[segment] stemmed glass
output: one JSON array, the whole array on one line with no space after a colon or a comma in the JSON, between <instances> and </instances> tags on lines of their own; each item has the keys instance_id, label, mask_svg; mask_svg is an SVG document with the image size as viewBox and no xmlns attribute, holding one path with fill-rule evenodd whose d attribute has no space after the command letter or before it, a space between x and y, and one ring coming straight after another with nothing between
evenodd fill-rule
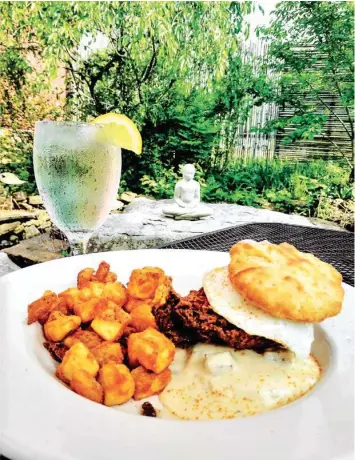
<instances>
[{"instance_id":1,"label":"stemmed glass","mask_svg":"<svg viewBox=\"0 0 355 460\"><path fill-rule=\"evenodd\" d=\"M112 208L119 184L121 172L121 149L115 145L108 139L103 125L92 123L58 122L53 121L40 121L35 124L34 151L33 157L35 176L38 189L52 222L67 236L69 242L71 255L86 254L89 238L104 222Z\"/></svg>"}]
</instances>

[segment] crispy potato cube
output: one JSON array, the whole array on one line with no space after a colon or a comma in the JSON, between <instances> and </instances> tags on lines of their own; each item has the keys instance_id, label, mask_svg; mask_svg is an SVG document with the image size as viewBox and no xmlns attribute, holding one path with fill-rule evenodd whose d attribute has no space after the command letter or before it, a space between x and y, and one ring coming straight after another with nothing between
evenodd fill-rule
<instances>
[{"instance_id":1,"label":"crispy potato cube","mask_svg":"<svg viewBox=\"0 0 355 460\"><path fill-rule=\"evenodd\" d=\"M88 283L87 282L86 286L79 291L79 299L82 301L86 301L94 297L99 297L102 295L105 284L100 282L94 281L92 281Z\"/></svg>"},{"instance_id":2,"label":"crispy potato cube","mask_svg":"<svg viewBox=\"0 0 355 460\"><path fill-rule=\"evenodd\" d=\"M118 321L114 320L107 319L103 319L99 317L97 317L92 321L91 326L96 333L105 340L110 341L116 341L123 335L124 329L124 325Z\"/></svg>"},{"instance_id":3,"label":"crispy potato cube","mask_svg":"<svg viewBox=\"0 0 355 460\"><path fill-rule=\"evenodd\" d=\"M81 289L85 287L92 280L94 273L94 269L92 268L85 268L78 273L77 278L77 285L78 289Z\"/></svg>"},{"instance_id":4,"label":"crispy potato cube","mask_svg":"<svg viewBox=\"0 0 355 460\"><path fill-rule=\"evenodd\" d=\"M115 313L115 316L116 320L123 324L124 328L125 327L130 324L132 319L130 314L129 314L122 309L117 309Z\"/></svg>"},{"instance_id":5,"label":"crispy potato cube","mask_svg":"<svg viewBox=\"0 0 355 460\"><path fill-rule=\"evenodd\" d=\"M93 348L101 344L103 339L94 331L78 329L73 334L69 336L64 339L64 345L69 348L73 346L76 343L81 342L91 350Z\"/></svg>"},{"instance_id":6,"label":"crispy potato cube","mask_svg":"<svg viewBox=\"0 0 355 460\"><path fill-rule=\"evenodd\" d=\"M126 312L130 313L136 308L142 306L150 306L151 308L151 303L149 299L147 300L140 300L133 297L129 297L127 302L125 303L123 307Z\"/></svg>"},{"instance_id":7,"label":"crispy potato cube","mask_svg":"<svg viewBox=\"0 0 355 460\"><path fill-rule=\"evenodd\" d=\"M67 303L66 299L62 297L60 298L58 297L51 310L51 312L57 311L62 313L65 315L69 315L73 313L73 310L69 306Z\"/></svg>"},{"instance_id":8,"label":"crispy potato cube","mask_svg":"<svg viewBox=\"0 0 355 460\"><path fill-rule=\"evenodd\" d=\"M110 270L110 266L107 262L103 261L99 264L99 266L95 274L95 278L96 280L101 282L105 282L105 278L106 278Z\"/></svg>"},{"instance_id":9,"label":"crispy potato cube","mask_svg":"<svg viewBox=\"0 0 355 460\"><path fill-rule=\"evenodd\" d=\"M42 324L46 322L52 309L54 305L57 300L57 295L53 292L49 291L45 291L42 297L28 305L28 317L27 324L31 324L38 321Z\"/></svg>"},{"instance_id":10,"label":"crispy potato cube","mask_svg":"<svg viewBox=\"0 0 355 460\"><path fill-rule=\"evenodd\" d=\"M152 308L148 305L144 305L137 307L131 312L131 316L132 320L130 325L138 332L140 332L150 327L157 329L154 315L152 313Z\"/></svg>"},{"instance_id":11,"label":"crispy potato cube","mask_svg":"<svg viewBox=\"0 0 355 460\"><path fill-rule=\"evenodd\" d=\"M154 307L159 307L165 304L166 302L172 287L171 280L172 279L166 276L165 277L158 286L156 290L153 298L151 301L151 305Z\"/></svg>"},{"instance_id":12,"label":"crispy potato cube","mask_svg":"<svg viewBox=\"0 0 355 460\"><path fill-rule=\"evenodd\" d=\"M76 288L70 288L58 294L59 299L60 298L64 298L66 302L70 308L73 308L75 304L76 303L80 302L80 290Z\"/></svg>"},{"instance_id":13,"label":"crispy potato cube","mask_svg":"<svg viewBox=\"0 0 355 460\"><path fill-rule=\"evenodd\" d=\"M49 317L48 320L44 326L44 331L45 337L49 340L54 342L58 342L64 339L68 334L76 329L80 326L81 322L80 317L74 315L68 316L64 315L60 312L52 312Z\"/></svg>"},{"instance_id":14,"label":"crispy potato cube","mask_svg":"<svg viewBox=\"0 0 355 460\"><path fill-rule=\"evenodd\" d=\"M161 374L156 374L146 370L144 367L141 366L131 371L131 374L135 382L135 386L134 399L138 400L146 398L155 394L159 394L167 385L171 379L171 373L170 369L165 369Z\"/></svg>"},{"instance_id":15,"label":"crispy potato cube","mask_svg":"<svg viewBox=\"0 0 355 460\"><path fill-rule=\"evenodd\" d=\"M81 368L73 373L70 385L72 390L82 396L88 399L98 403L102 403L103 399L103 389L102 387L91 374Z\"/></svg>"},{"instance_id":16,"label":"crispy potato cube","mask_svg":"<svg viewBox=\"0 0 355 460\"><path fill-rule=\"evenodd\" d=\"M113 283L117 281L117 275L115 273L111 272L109 272L106 277L104 281L106 283Z\"/></svg>"},{"instance_id":17,"label":"crispy potato cube","mask_svg":"<svg viewBox=\"0 0 355 460\"><path fill-rule=\"evenodd\" d=\"M72 379L73 374L78 370L84 370L94 377L95 377L99 369L99 365L92 353L89 350L83 343L80 342L75 344L68 350L64 356L62 363L58 367L56 373L57 377L66 383L70 383Z\"/></svg>"},{"instance_id":18,"label":"crispy potato cube","mask_svg":"<svg viewBox=\"0 0 355 460\"><path fill-rule=\"evenodd\" d=\"M111 363L122 364L124 359L124 357L120 343L103 342L91 350L92 353L95 357L100 366L100 367L107 363Z\"/></svg>"},{"instance_id":19,"label":"crispy potato cube","mask_svg":"<svg viewBox=\"0 0 355 460\"><path fill-rule=\"evenodd\" d=\"M116 320L120 322L125 326L131 322L131 316L125 311L120 307L112 301L107 299L100 299L95 309L95 317L98 317L102 319L111 320Z\"/></svg>"},{"instance_id":20,"label":"crispy potato cube","mask_svg":"<svg viewBox=\"0 0 355 460\"><path fill-rule=\"evenodd\" d=\"M133 378L128 368L122 364L114 364L110 363L103 365L99 372L99 377L98 379L104 390L104 404L108 406L119 405L128 401L133 396L135 387Z\"/></svg>"},{"instance_id":21,"label":"crispy potato cube","mask_svg":"<svg viewBox=\"0 0 355 460\"><path fill-rule=\"evenodd\" d=\"M134 333L129 336L127 342L128 354L130 365L135 366L137 362L147 369L159 374L165 370L170 365L174 358L175 352L175 346L170 340L157 330L150 327L139 333Z\"/></svg>"},{"instance_id":22,"label":"crispy potato cube","mask_svg":"<svg viewBox=\"0 0 355 460\"><path fill-rule=\"evenodd\" d=\"M144 300L153 298L156 290L158 286L166 276L163 270L159 268L153 267L145 267L141 269L136 269L132 271L127 287L129 295L137 299Z\"/></svg>"},{"instance_id":23,"label":"crispy potato cube","mask_svg":"<svg viewBox=\"0 0 355 460\"><path fill-rule=\"evenodd\" d=\"M115 319L116 311L120 309L120 307L116 304L110 300L106 298L100 298L95 308L95 317L98 316L101 318L106 319Z\"/></svg>"},{"instance_id":24,"label":"crispy potato cube","mask_svg":"<svg viewBox=\"0 0 355 460\"><path fill-rule=\"evenodd\" d=\"M127 300L127 291L123 284L118 282L111 283L111 282L105 284L102 294L102 297L112 301L121 308L126 302Z\"/></svg>"},{"instance_id":25,"label":"crispy potato cube","mask_svg":"<svg viewBox=\"0 0 355 460\"><path fill-rule=\"evenodd\" d=\"M77 303L75 304L73 309L75 314L80 317L83 323L89 322L93 320L95 316L96 306L99 302L98 298L94 297L84 302Z\"/></svg>"}]
</instances>

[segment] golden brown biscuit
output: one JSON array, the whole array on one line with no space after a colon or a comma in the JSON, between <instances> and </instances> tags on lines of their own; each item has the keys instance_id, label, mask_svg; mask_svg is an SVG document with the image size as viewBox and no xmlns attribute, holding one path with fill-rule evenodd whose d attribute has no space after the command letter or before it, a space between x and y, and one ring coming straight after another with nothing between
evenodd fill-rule
<instances>
[{"instance_id":1,"label":"golden brown biscuit","mask_svg":"<svg viewBox=\"0 0 355 460\"><path fill-rule=\"evenodd\" d=\"M233 246L230 251L231 261L229 267L229 273L231 281L237 291L245 297L248 301L276 317L297 321L308 322L319 322L329 317L337 315L341 310L344 295L344 291L341 285L342 275L331 265L321 261L313 255L300 252L293 246L287 243L277 245L266 242L241 241Z\"/></svg>"}]
</instances>

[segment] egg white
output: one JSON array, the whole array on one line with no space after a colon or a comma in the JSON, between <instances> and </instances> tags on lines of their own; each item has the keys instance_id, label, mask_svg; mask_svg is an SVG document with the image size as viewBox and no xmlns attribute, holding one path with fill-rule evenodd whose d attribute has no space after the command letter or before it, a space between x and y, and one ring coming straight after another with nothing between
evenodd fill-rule
<instances>
[{"instance_id":1,"label":"egg white","mask_svg":"<svg viewBox=\"0 0 355 460\"><path fill-rule=\"evenodd\" d=\"M305 323L299 323L274 317L255 306L247 302L234 288L229 278L228 267L216 268L206 273L203 278L203 288L213 311L226 319L231 323L251 335L255 335L267 338L281 344L290 350L295 353L297 359L304 359L309 356L314 338L313 324Z\"/></svg>"}]
</instances>

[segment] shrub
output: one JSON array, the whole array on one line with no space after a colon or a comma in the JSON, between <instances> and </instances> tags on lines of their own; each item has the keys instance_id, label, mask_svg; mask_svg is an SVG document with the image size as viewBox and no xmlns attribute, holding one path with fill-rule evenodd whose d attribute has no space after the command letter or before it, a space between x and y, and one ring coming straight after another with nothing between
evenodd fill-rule
<instances>
[{"instance_id":1,"label":"shrub","mask_svg":"<svg viewBox=\"0 0 355 460\"><path fill-rule=\"evenodd\" d=\"M268 208L287 213L294 213L310 217L324 217L324 199L348 201L353 198L353 187L350 178L350 168L344 165L329 161L319 160L311 162L296 162L276 160L238 160L222 171L214 168L205 173L197 164L196 178L201 184L202 199L206 202L224 202L256 207ZM123 183L125 188L157 198L172 198L176 181L182 176L172 168L167 169L158 161L150 165L150 173L143 174L141 178L127 174L123 168Z\"/></svg>"}]
</instances>

